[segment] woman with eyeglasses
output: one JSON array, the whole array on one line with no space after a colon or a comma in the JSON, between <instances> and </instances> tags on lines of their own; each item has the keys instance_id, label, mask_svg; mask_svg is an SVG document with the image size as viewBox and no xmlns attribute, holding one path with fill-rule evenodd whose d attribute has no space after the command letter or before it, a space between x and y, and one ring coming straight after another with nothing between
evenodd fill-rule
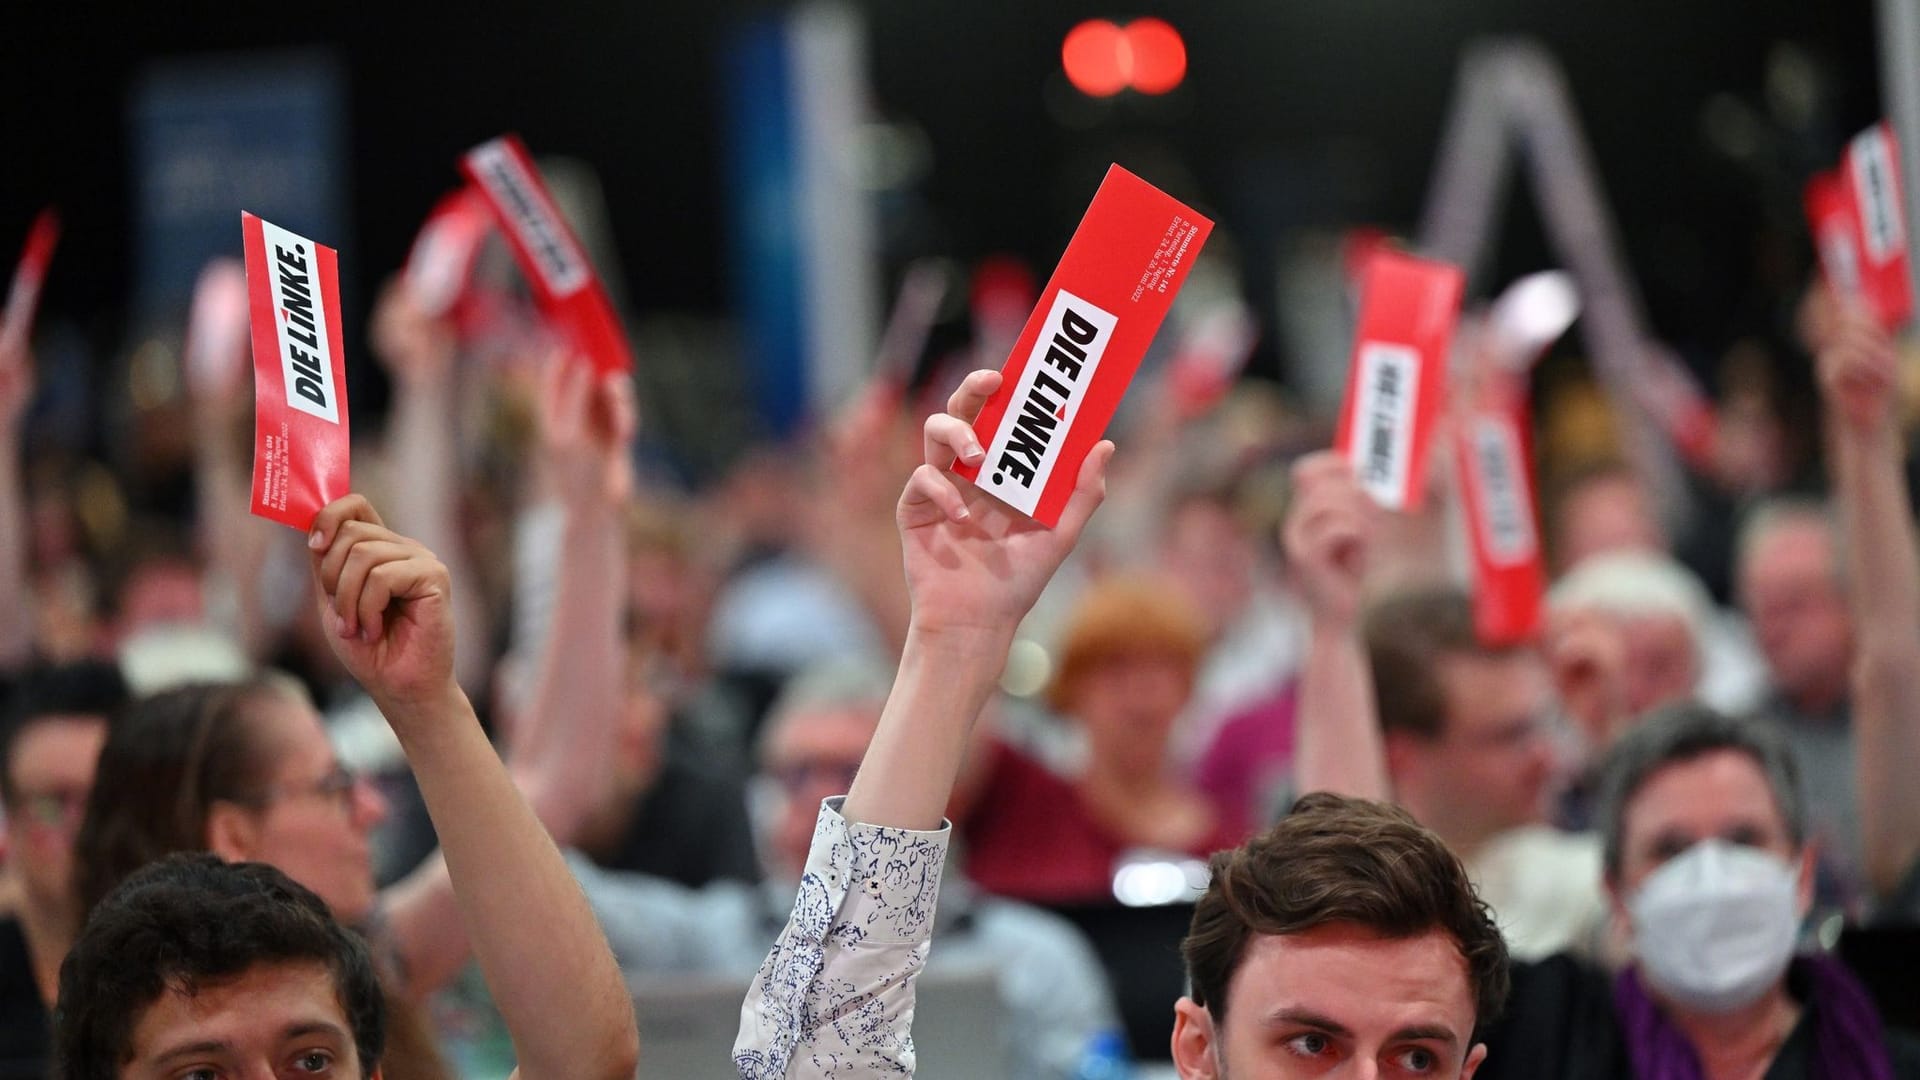
<instances>
[{"instance_id":1,"label":"woman with eyeglasses","mask_svg":"<svg viewBox=\"0 0 1920 1080\"><path fill-rule=\"evenodd\" d=\"M375 889L370 836L387 811L380 794L341 766L317 712L296 683L271 673L237 684L188 686L137 701L120 717L101 752L93 790L75 846L75 891L84 913L135 870L174 852L209 851L228 860L270 863L323 899L336 919L366 934L392 1006L390 1044L382 1073L390 1080L447 1075L420 1014L412 1007L458 975L472 954L445 861L436 854L387 890ZM621 509L630 479L624 456L632 425L618 418L629 408L618 380L593 381L581 365L555 365L546 397L545 449L565 511L553 620L526 724L513 731L506 755L519 788L557 844L570 844L597 803L625 676L619 652L620 588ZM377 639L379 626L346 628Z\"/></svg>"}]
</instances>

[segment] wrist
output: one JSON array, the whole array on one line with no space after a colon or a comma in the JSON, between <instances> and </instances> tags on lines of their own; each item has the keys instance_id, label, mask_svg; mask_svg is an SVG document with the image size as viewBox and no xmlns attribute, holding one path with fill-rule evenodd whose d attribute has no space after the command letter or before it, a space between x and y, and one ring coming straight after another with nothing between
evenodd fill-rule
<instances>
[{"instance_id":1,"label":"wrist","mask_svg":"<svg viewBox=\"0 0 1920 1080\"><path fill-rule=\"evenodd\" d=\"M1360 621L1356 612L1315 608L1309 610L1309 639L1312 644L1335 645L1358 645L1361 634Z\"/></svg>"},{"instance_id":2,"label":"wrist","mask_svg":"<svg viewBox=\"0 0 1920 1080\"><path fill-rule=\"evenodd\" d=\"M410 755L416 745L460 730L462 717L477 723L473 709L464 692L449 673L444 683L430 688L399 692L385 688L369 691L371 697Z\"/></svg>"},{"instance_id":3,"label":"wrist","mask_svg":"<svg viewBox=\"0 0 1920 1080\"><path fill-rule=\"evenodd\" d=\"M945 664L963 665L965 669L988 669L987 679L997 679L1011 647L1014 635L1013 629L947 622L924 618L916 613L910 618L902 660L903 666L909 657L921 659L934 658Z\"/></svg>"}]
</instances>

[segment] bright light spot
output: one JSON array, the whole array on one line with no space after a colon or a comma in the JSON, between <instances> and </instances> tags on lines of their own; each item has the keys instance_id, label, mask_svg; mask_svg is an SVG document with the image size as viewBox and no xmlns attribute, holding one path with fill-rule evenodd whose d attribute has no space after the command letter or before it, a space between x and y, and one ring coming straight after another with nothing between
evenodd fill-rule
<instances>
[{"instance_id":1,"label":"bright light spot","mask_svg":"<svg viewBox=\"0 0 1920 1080\"><path fill-rule=\"evenodd\" d=\"M1187 67L1186 49L1180 34L1169 24L1157 18L1143 18L1126 25L1125 34L1130 70L1129 84L1142 94L1156 95L1170 92L1183 81Z\"/></svg>"},{"instance_id":2,"label":"bright light spot","mask_svg":"<svg viewBox=\"0 0 1920 1080\"><path fill-rule=\"evenodd\" d=\"M1113 894L1118 902L1128 907L1151 907L1194 901L1205 891L1209 879L1206 864L1190 858L1171 861L1163 858L1135 858L1116 869L1113 880Z\"/></svg>"},{"instance_id":3,"label":"bright light spot","mask_svg":"<svg viewBox=\"0 0 1920 1080\"><path fill-rule=\"evenodd\" d=\"M1093 19L1078 24L1066 36L1062 50L1062 63L1069 81L1080 91L1094 97L1111 97L1127 87L1131 75L1126 38L1119 26L1109 20Z\"/></svg>"}]
</instances>

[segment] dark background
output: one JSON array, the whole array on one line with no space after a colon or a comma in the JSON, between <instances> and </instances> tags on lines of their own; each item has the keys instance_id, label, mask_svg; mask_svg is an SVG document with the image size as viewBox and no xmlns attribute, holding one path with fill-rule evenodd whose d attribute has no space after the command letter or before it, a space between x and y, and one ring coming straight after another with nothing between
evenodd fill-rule
<instances>
[{"instance_id":1,"label":"dark background","mask_svg":"<svg viewBox=\"0 0 1920 1080\"><path fill-rule=\"evenodd\" d=\"M1621 0L1564 4L1524 0L1232 0L1122 7L1064 0L867 0L876 110L920 125L932 146L932 172L884 219L890 264L930 250L966 257L1006 249L1049 267L1106 161L1119 159L1213 213L1254 259L1289 227L1374 222L1407 231L1421 207L1461 45L1489 32L1537 34L1561 58L1655 325L1699 364L1739 334L1778 329L1782 307L1810 265L1798 205L1799 184L1877 113L1872 7L1864 0ZM115 347L130 290L128 91L151 60L195 54L321 46L347 73L351 246L342 256L350 296L398 265L431 201L454 184L457 152L502 130L518 129L539 152L578 156L600 169L624 266L629 311L723 313L728 306L717 49L729 27L769 6L734 0L428 4L50 4L16 0L0 23L0 253L9 267L31 213L48 201L62 205L68 228L46 297L46 318L79 323L99 348ZM1080 18L1152 15L1168 18L1187 38L1191 74L1170 98L1075 106L1059 75L1059 41ZM1785 45L1812 61L1821 81L1815 123L1787 131L1771 121L1765 91L1769 58ZM1759 152L1732 158L1702 134L1715 94L1761 120ZM1546 264L1545 248L1526 198L1513 199L1497 270L1508 275Z\"/></svg>"}]
</instances>

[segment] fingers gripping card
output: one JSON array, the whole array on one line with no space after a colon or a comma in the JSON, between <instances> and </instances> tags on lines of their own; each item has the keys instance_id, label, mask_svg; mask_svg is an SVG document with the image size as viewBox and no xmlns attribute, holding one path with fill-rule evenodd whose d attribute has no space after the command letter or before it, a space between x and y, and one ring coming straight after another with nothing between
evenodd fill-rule
<instances>
[{"instance_id":1,"label":"fingers gripping card","mask_svg":"<svg viewBox=\"0 0 1920 1080\"><path fill-rule=\"evenodd\" d=\"M1100 439L1214 223L1116 164L1109 170L1004 365L1002 384L976 421L975 430L987 452L982 466L955 468L992 495L1049 528L1055 526L1073 490L1086 455Z\"/></svg>"},{"instance_id":2,"label":"fingers gripping card","mask_svg":"<svg viewBox=\"0 0 1920 1080\"><path fill-rule=\"evenodd\" d=\"M632 370L631 350L610 302L577 237L566 223L519 137L507 134L468 151L460 163L464 172L489 203L545 314L567 335L572 345L605 374Z\"/></svg>"},{"instance_id":3,"label":"fingers gripping card","mask_svg":"<svg viewBox=\"0 0 1920 1080\"><path fill-rule=\"evenodd\" d=\"M1335 446L1353 464L1362 487L1382 506L1397 510L1416 509L1423 499L1428 436L1444 399L1446 367L1464 288L1464 275L1457 267L1382 248L1371 251L1362 270L1361 304L1346 397Z\"/></svg>"},{"instance_id":4,"label":"fingers gripping card","mask_svg":"<svg viewBox=\"0 0 1920 1080\"><path fill-rule=\"evenodd\" d=\"M349 492L349 435L336 251L243 212L243 234L255 376L255 452L251 512L305 531L321 508Z\"/></svg>"}]
</instances>

